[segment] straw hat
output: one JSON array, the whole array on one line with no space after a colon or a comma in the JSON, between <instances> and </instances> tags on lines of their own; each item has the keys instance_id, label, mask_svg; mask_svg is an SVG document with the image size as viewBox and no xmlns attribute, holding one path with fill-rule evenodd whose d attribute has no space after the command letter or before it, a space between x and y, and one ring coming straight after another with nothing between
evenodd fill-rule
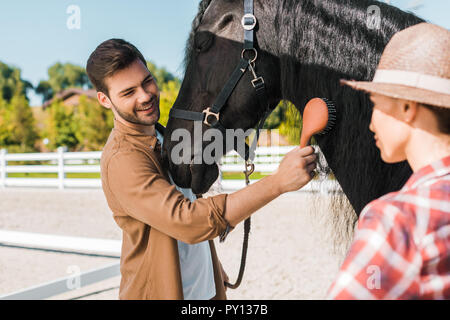
<instances>
[{"instance_id":1,"label":"straw hat","mask_svg":"<svg viewBox=\"0 0 450 320\"><path fill-rule=\"evenodd\" d=\"M409 100L441 107L450 108L450 31L438 26L427 23L421 23L396 33L387 45L384 51L372 82L351 81L341 80L342 83L356 89L400 99Z\"/></svg>"}]
</instances>

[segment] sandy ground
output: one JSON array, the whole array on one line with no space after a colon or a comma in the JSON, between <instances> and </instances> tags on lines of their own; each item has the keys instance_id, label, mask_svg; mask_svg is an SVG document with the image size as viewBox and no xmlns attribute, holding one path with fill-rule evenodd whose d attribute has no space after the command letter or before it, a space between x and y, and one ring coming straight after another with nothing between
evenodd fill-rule
<instances>
[{"instance_id":1,"label":"sandy ground","mask_svg":"<svg viewBox=\"0 0 450 320\"><path fill-rule=\"evenodd\" d=\"M340 250L341 254L334 253L332 236L335 232L329 223L328 197L296 192L283 195L253 215L246 270L242 284L237 290L227 290L228 299L323 299L338 270L346 247ZM0 229L61 235L113 239L121 240L121 230L116 226L101 189L84 190L70 189L66 190L11 188L0 190ZM118 259L8 247L0 246L0 295L16 291L69 275L68 271L71 266L77 266L83 271L99 268L119 261ZM232 282L236 279L240 262L243 226L241 224L230 234L225 243L220 244L216 240L216 247L220 258ZM79 297L83 299L117 299L120 276L54 297L51 299L69 299ZM91 293L103 291L97 294Z\"/></svg>"}]
</instances>

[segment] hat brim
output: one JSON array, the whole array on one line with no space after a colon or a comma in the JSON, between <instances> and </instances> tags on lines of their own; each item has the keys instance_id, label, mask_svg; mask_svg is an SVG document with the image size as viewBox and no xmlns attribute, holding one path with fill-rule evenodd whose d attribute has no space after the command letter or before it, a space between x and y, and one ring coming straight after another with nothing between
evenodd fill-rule
<instances>
[{"instance_id":1,"label":"hat brim","mask_svg":"<svg viewBox=\"0 0 450 320\"><path fill-rule=\"evenodd\" d=\"M379 94L390 97L400 99L419 102L419 103L428 104L439 107L450 108L450 95L417 88L403 85L381 83L375 82L370 82L347 80L340 80L341 84L349 86L357 90L361 90L366 92Z\"/></svg>"}]
</instances>

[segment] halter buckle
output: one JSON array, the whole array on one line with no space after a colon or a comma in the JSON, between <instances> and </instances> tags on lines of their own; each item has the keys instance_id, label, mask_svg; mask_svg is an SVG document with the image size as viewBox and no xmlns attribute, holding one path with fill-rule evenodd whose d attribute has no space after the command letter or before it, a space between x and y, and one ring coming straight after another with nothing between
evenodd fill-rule
<instances>
[{"instance_id":1,"label":"halter buckle","mask_svg":"<svg viewBox=\"0 0 450 320\"><path fill-rule=\"evenodd\" d=\"M255 165L250 160L246 160L248 161L245 161L245 169L244 173L245 177L246 185L249 185L250 183L250 176L254 173L255 169Z\"/></svg>"},{"instance_id":2,"label":"halter buckle","mask_svg":"<svg viewBox=\"0 0 450 320\"><path fill-rule=\"evenodd\" d=\"M251 62L249 63L254 63L257 59L258 57L258 53L256 49L254 48L251 48L247 49L243 49L241 54L241 58L245 60L249 60ZM254 56L253 57L253 58L246 59L245 54L248 51L252 51Z\"/></svg>"},{"instance_id":3,"label":"halter buckle","mask_svg":"<svg viewBox=\"0 0 450 320\"><path fill-rule=\"evenodd\" d=\"M244 30L250 31L254 29L256 25L257 21L256 17L252 14L250 13L248 13L244 15L241 21L242 27L243 25ZM246 23L247 21L247 19L252 19L252 20L251 24Z\"/></svg>"},{"instance_id":4,"label":"halter buckle","mask_svg":"<svg viewBox=\"0 0 450 320\"><path fill-rule=\"evenodd\" d=\"M260 77L253 79L251 82L254 88L260 87L265 84L263 77Z\"/></svg>"},{"instance_id":5,"label":"halter buckle","mask_svg":"<svg viewBox=\"0 0 450 320\"><path fill-rule=\"evenodd\" d=\"M249 66L249 68L252 74L254 79L251 82L254 88L258 88L265 84L263 77L258 77L255 72L253 64L250 61Z\"/></svg>"},{"instance_id":6,"label":"halter buckle","mask_svg":"<svg viewBox=\"0 0 450 320\"><path fill-rule=\"evenodd\" d=\"M219 118L220 112L218 113L211 112L209 107L204 110L201 112L205 114L205 117L203 123L208 126L211 127L217 123L219 122ZM214 116L216 120L215 122L211 124L209 121L209 116Z\"/></svg>"}]
</instances>

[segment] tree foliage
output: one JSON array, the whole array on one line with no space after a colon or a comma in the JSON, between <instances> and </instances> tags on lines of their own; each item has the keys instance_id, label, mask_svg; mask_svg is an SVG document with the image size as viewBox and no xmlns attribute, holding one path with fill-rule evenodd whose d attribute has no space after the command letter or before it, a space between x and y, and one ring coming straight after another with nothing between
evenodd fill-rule
<instances>
[{"instance_id":1,"label":"tree foliage","mask_svg":"<svg viewBox=\"0 0 450 320\"><path fill-rule=\"evenodd\" d=\"M90 88L91 86L85 68L73 64L67 63L63 64L58 62L50 67L48 70L48 80L41 80L36 89L36 93L41 95L43 97L43 101L47 101L54 97L54 95L66 89L75 87L84 88Z\"/></svg>"},{"instance_id":2,"label":"tree foliage","mask_svg":"<svg viewBox=\"0 0 450 320\"><path fill-rule=\"evenodd\" d=\"M147 66L149 70L155 78L161 93L160 98L160 118L159 123L166 127L169 118L169 114L170 110L174 103L177 97L182 82L171 73L164 68L158 68L152 61L147 61Z\"/></svg>"},{"instance_id":3,"label":"tree foliage","mask_svg":"<svg viewBox=\"0 0 450 320\"><path fill-rule=\"evenodd\" d=\"M35 150L35 145L38 135L35 125L35 121L26 95L27 90L34 87L29 82L21 78L21 70L0 62L0 148L5 148L10 152L29 152Z\"/></svg>"},{"instance_id":4,"label":"tree foliage","mask_svg":"<svg viewBox=\"0 0 450 320\"><path fill-rule=\"evenodd\" d=\"M18 96L23 95L26 99L26 93L28 89L34 89L31 83L21 78L21 73L20 69L10 66L4 63L0 62L0 97L8 103L14 96Z\"/></svg>"},{"instance_id":5,"label":"tree foliage","mask_svg":"<svg viewBox=\"0 0 450 320\"><path fill-rule=\"evenodd\" d=\"M76 111L74 115L75 131L75 136L78 141L78 149L92 151L97 150L101 150L106 142L111 131L114 125L114 116L111 111L103 107L96 101L89 99L83 95L80 99L80 104L76 107Z\"/></svg>"},{"instance_id":6,"label":"tree foliage","mask_svg":"<svg viewBox=\"0 0 450 320\"><path fill-rule=\"evenodd\" d=\"M77 125L74 121L74 107L65 106L62 101L56 99L46 110L47 114L45 128L42 135L50 140L48 145L49 149L54 150L61 146L67 146L72 152L78 146L79 142L76 136L76 131Z\"/></svg>"},{"instance_id":7,"label":"tree foliage","mask_svg":"<svg viewBox=\"0 0 450 320\"><path fill-rule=\"evenodd\" d=\"M26 97L22 94L19 94L12 97L9 103L0 96L0 148L5 148L10 152L30 152L35 151L35 143L38 138L38 134L35 125L35 120Z\"/></svg>"},{"instance_id":8,"label":"tree foliage","mask_svg":"<svg viewBox=\"0 0 450 320\"><path fill-rule=\"evenodd\" d=\"M153 62L149 61L147 61L147 66L152 75L154 76L156 80L159 87L160 89L165 84L169 83L171 81L180 82L173 74L167 71L164 67L160 68L157 67Z\"/></svg>"},{"instance_id":9,"label":"tree foliage","mask_svg":"<svg viewBox=\"0 0 450 320\"><path fill-rule=\"evenodd\" d=\"M300 141L300 136L302 128L302 118L300 113L298 109L291 103L287 101L282 101L279 107L282 111L283 115L279 126L279 130L280 134L286 137L290 144L294 145L298 145Z\"/></svg>"},{"instance_id":10,"label":"tree foliage","mask_svg":"<svg viewBox=\"0 0 450 320\"><path fill-rule=\"evenodd\" d=\"M169 118L169 113L178 95L180 88L180 81L170 81L163 84L161 89L160 100L160 118L159 123L166 127Z\"/></svg>"}]
</instances>

